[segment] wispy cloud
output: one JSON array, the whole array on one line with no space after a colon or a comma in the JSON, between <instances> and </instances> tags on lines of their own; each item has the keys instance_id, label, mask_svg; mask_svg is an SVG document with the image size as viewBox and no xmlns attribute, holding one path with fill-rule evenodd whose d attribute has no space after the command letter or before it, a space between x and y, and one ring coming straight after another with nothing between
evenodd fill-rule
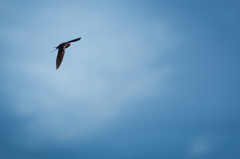
<instances>
[{"instance_id":1,"label":"wispy cloud","mask_svg":"<svg viewBox=\"0 0 240 159\"><path fill-rule=\"evenodd\" d=\"M213 144L208 140L203 138L199 138L194 140L193 140L189 148L188 155L191 157L203 157L212 153L213 151Z\"/></svg>"},{"instance_id":2,"label":"wispy cloud","mask_svg":"<svg viewBox=\"0 0 240 159\"><path fill-rule=\"evenodd\" d=\"M185 3L176 0L166 1L123 1L115 2L106 0L102 1L38 1L13 1L0 1L0 33L1 51L0 66L1 84L0 95L0 125L1 129L0 142L0 158L60 158L64 156L71 158L198 158L206 157L221 158L237 158L239 144L238 140L239 102L239 75L237 74L239 66L239 47L237 43L239 26L238 21L239 3L231 1L224 2L192 1ZM59 43L82 36L80 41L73 43L66 51L61 67L56 71L56 61L57 51L51 52Z\"/></svg>"},{"instance_id":3,"label":"wispy cloud","mask_svg":"<svg viewBox=\"0 0 240 159\"><path fill-rule=\"evenodd\" d=\"M160 19L144 23L143 21L141 26L137 26L128 20L118 19L119 17L102 12L74 10L74 6L59 6L56 8L49 8L42 13L44 14L36 15L38 21L34 20L36 26L46 22L50 22L54 33L59 33L58 37L68 37L73 34L75 38L82 35L81 41L72 44L70 48L66 49L66 53L62 65L59 70L55 71L55 60L57 52L51 53L51 48L45 53L48 49L42 47L50 44L45 43L44 34L49 34L48 28L41 28L41 32L35 32L30 29L27 33L25 29L19 30L20 34L25 33L24 38L33 36L33 41L29 41L26 46L18 34L13 34L19 41L19 46L27 47L32 50L36 51L26 59L19 58L15 60L11 68L23 76L26 89L18 91L16 95L16 112L22 116L30 116L31 120L26 126L22 133L40 136L50 136L57 139L64 140L70 140L73 138L80 138L88 134L97 130L104 123L119 117L122 111L126 109L125 104L130 103L131 101L143 98L150 98L154 94L161 91L164 86L164 82L173 71L171 66L163 66L152 69L150 64L176 45L178 41L167 27L168 23ZM72 17L65 17L61 10L64 8ZM121 26L117 26L122 23L123 24L129 23L131 29ZM59 39L54 38L55 45L58 45ZM36 48L35 41L41 47ZM73 25L69 29L69 22ZM31 80L31 85L26 81ZM60 30L66 28L65 32ZM55 17L58 20L52 21ZM40 58L37 60L35 55ZM88 12L83 15L84 11Z\"/></svg>"}]
</instances>

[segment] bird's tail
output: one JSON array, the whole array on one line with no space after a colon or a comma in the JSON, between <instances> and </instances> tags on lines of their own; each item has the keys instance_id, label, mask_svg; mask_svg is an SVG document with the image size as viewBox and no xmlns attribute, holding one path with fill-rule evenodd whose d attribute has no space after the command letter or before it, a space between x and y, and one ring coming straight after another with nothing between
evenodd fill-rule
<instances>
[{"instance_id":1,"label":"bird's tail","mask_svg":"<svg viewBox=\"0 0 240 159\"><path fill-rule=\"evenodd\" d=\"M55 48L57 48L50 52L53 52L59 48L55 47Z\"/></svg>"}]
</instances>

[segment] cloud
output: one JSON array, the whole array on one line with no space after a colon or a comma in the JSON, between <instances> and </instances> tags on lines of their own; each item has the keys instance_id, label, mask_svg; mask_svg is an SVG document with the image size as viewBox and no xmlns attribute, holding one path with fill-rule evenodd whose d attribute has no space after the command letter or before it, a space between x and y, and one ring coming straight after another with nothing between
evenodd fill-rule
<instances>
[{"instance_id":1,"label":"cloud","mask_svg":"<svg viewBox=\"0 0 240 159\"><path fill-rule=\"evenodd\" d=\"M128 109L125 105L133 101L145 98L152 98L164 88L164 81L171 75L173 71L171 66L163 66L153 67L152 63L156 61L161 55L166 53L177 45L178 41L168 28L168 23L163 20L159 19L143 22L139 26L133 23L128 19L124 20L124 16L117 13L112 15L101 10L98 12L86 8L82 10L70 5L64 6L59 5L56 7L46 8L33 13L34 17L31 22L24 20L26 27L14 28L5 34L9 39L15 39L20 54L15 55L20 58L10 59L6 64L13 74L18 74L20 78L17 87L9 87L8 91L12 92L15 100L14 112L21 117L28 117L29 119L23 129L19 130L13 138L13 142L23 139L27 136L32 136L26 143L33 144L41 144L44 140L41 138L50 138L56 141L70 141L77 138L82 139L90 134L94 134L101 126L110 121L118 118L122 113ZM71 40L69 34L72 38L83 37L80 41L73 43L67 50L62 64L58 71L55 70L55 60L57 52L51 53L53 45L49 48L45 46L50 46L49 41L54 41L54 47L60 42L64 42L56 38ZM57 38L52 37L58 32ZM47 24L41 28L40 24ZM50 36L46 40L47 34ZM14 30L14 34L10 33ZM65 12L62 12L63 7Z\"/></svg>"},{"instance_id":2,"label":"cloud","mask_svg":"<svg viewBox=\"0 0 240 159\"><path fill-rule=\"evenodd\" d=\"M238 23L234 19L234 15L226 15L225 11L222 17L229 22L224 24L218 13L224 5L227 10L232 10L232 5L236 6L234 12L240 10L234 2L227 6L223 3L216 6L213 2L182 3L178 1L170 2L144 2L128 1L124 2L92 1L85 2L79 1L59 2L49 1L43 2L17 1L0 2L1 23L0 30L1 51L1 100L1 116L0 158L58 158L64 156L71 158L90 158L94 156L98 158L142 158L146 156L154 158L201 158L206 157L219 158L233 158L239 156L237 140L239 115L236 110L239 104L238 91L238 75L236 74L239 63L237 54L239 47L237 43ZM68 47L61 66L58 71L55 66L57 52L51 52L59 43L82 36L82 39ZM191 141L186 150L186 142ZM197 134L201 138L194 138ZM230 29L232 32L223 32Z\"/></svg>"},{"instance_id":3,"label":"cloud","mask_svg":"<svg viewBox=\"0 0 240 159\"><path fill-rule=\"evenodd\" d=\"M213 150L213 146L211 142L208 140L203 138L199 138L194 140L193 140L189 149L188 154L191 157L198 157L205 156L211 154Z\"/></svg>"}]
</instances>

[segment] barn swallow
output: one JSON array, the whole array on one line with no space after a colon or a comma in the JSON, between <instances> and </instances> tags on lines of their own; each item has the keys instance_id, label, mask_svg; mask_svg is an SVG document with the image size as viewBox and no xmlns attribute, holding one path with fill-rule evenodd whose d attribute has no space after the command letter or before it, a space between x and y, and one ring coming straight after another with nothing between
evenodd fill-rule
<instances>
[{"instance_id":1,"label":"barn swallow","mask_svg":"<svg viewBox=\"0 0 240 159\"><path fill-rule=\"evenodd\" d=\"M80 38L74 39L67 42L61 43L59 46L55 47L56 49L52 51L54 51L58 49L58 53L56 61L56 68L57 70L60 66L64 56L65 51L66 50L64 49L69 47L71 42L73 42L77 41L81 39L81 36Z\"/></svg>"}]
</instances>

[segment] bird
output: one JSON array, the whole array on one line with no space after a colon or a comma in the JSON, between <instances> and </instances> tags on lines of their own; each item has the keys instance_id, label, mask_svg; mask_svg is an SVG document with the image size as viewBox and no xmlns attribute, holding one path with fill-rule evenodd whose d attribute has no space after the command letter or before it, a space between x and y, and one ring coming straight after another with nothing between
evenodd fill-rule
<instances>
[{"instance_id":1,"label":"bird","mask_svg":"<svg viewBox=\"0 0 240 159\"><path fill-rule=\"evenodd\" d=\"M56 47L55 47L56 49L52 51L54 51L58 49L58 53L56 61L56 70L59 68L62 62L64 56L65 50L65 49L69 47L71 42L75 42L80 40L81 38L82 37L78 38L68 41L69 42L64 42L60 44Z\"/></svg>"}]
</instances>

